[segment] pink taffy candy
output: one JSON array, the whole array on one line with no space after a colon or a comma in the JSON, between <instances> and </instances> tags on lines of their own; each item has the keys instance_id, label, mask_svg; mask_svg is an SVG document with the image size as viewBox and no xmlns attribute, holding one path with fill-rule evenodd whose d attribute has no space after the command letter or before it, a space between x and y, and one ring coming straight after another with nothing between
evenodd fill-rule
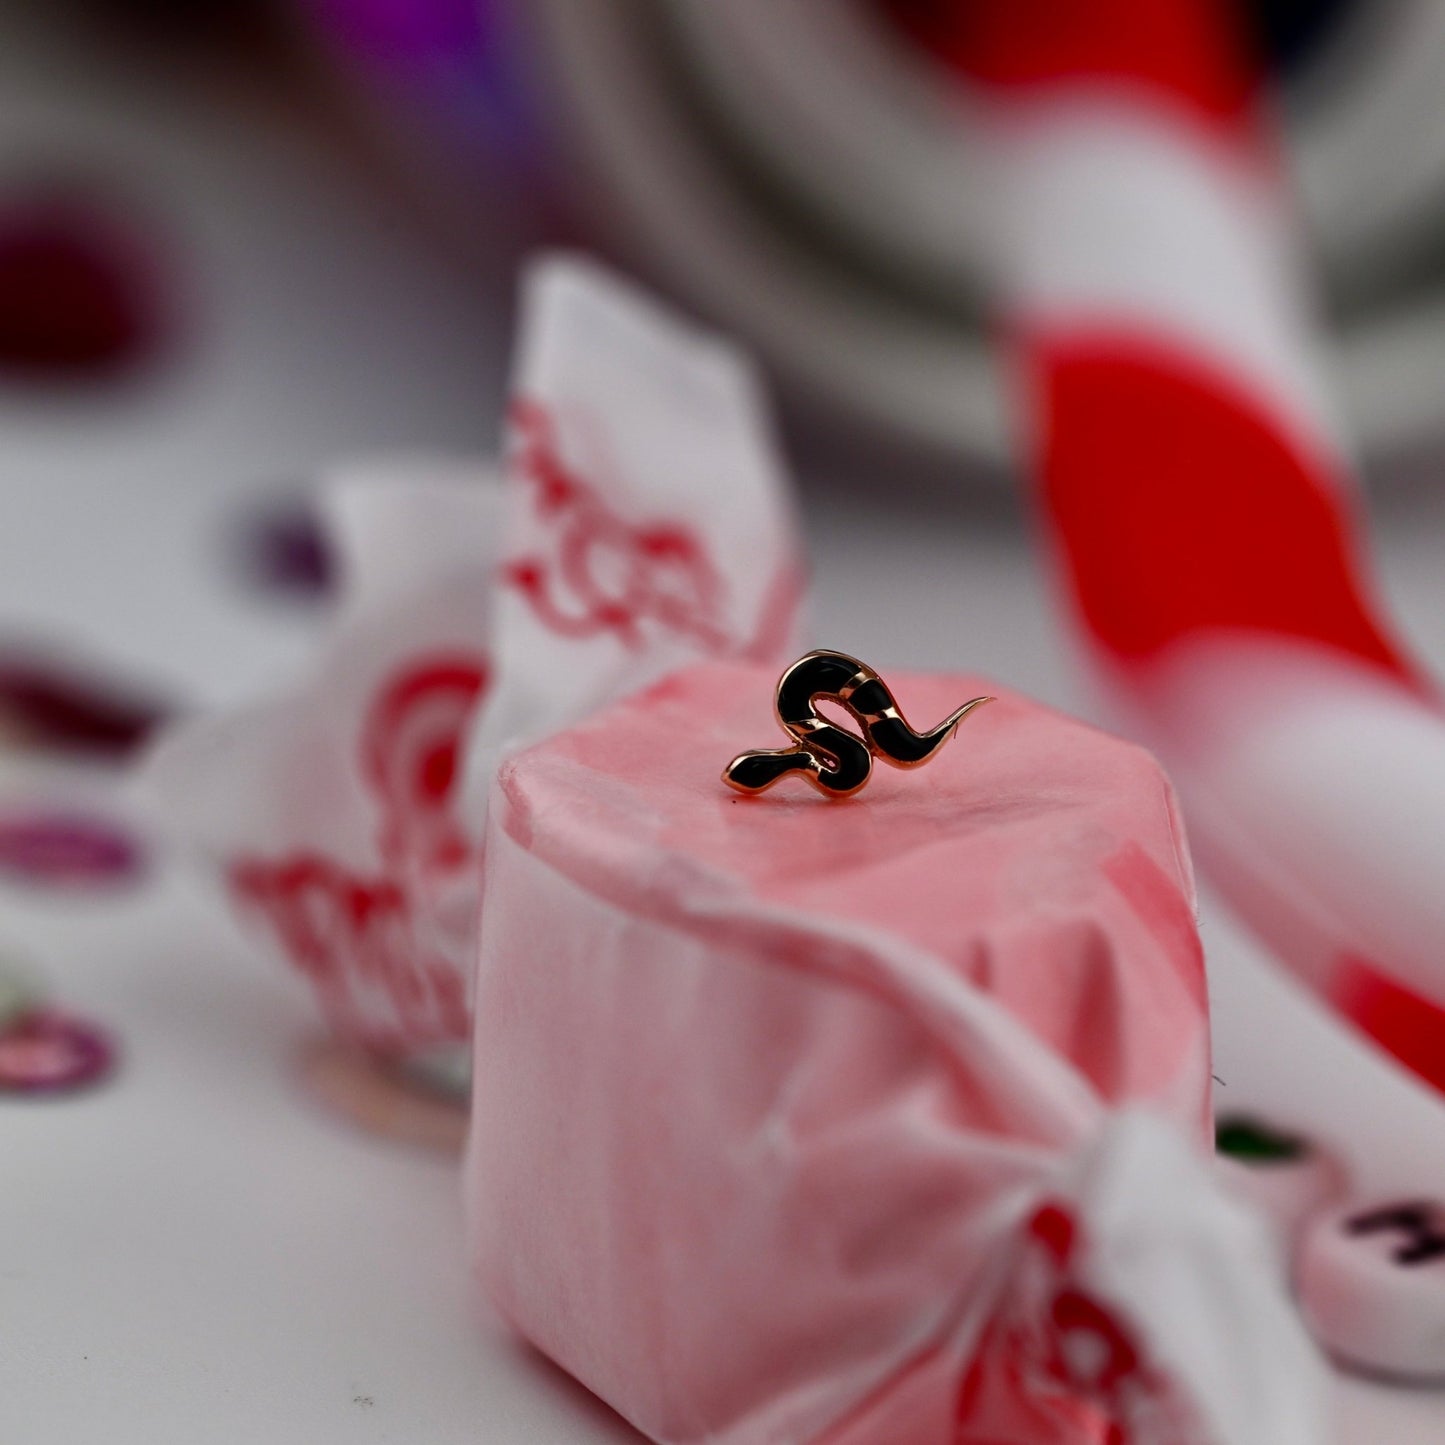
<instances>
[{"instance_id":1,"label":"pink taffy candy","mask_svg":"<svg viewBox=\"0 0 1445 1445\"><path fill-rule=\"evenodd\" d=\"M1261 1230L1214 1191L1207 1169L1209 1054L1205 984L1187 857L1168 783L1148 754L972 677L889 676L905 716L925 728L981 692L1000 696L920 773L880 769L856 799L832 802L795 783L746 799L722 786L719 769L741 749L775 744L772 670L713 662L682 672L505 762L492 793L487 834L468 1181L473 1255L486 1291L514 1326L657 1441L719 1445L1060 1445L1311 1444L1321 1437L1310 1354L1268 1264Z\"/></svg>"}]
</instances>

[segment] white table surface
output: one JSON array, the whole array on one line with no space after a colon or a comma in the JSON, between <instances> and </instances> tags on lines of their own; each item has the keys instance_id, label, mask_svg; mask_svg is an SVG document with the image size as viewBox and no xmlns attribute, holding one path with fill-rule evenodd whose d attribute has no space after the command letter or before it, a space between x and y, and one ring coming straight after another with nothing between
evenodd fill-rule
<instances>
[{"instance_id":1,"label":"white table surface","mask_svg":"<svg viewBox=\"0 0 1445 1445\"><path fill-rule=\"evenodd\" d=\"M70 1445L74 1442L324 1445L623 1441L638 1437L557 1371L509 1339L474 1296L463 1267L454 1163L358 1134L311 1102L296 1082L295 1057L316 1026L302 987L245 945L220 911L184 877L166 875L134 893L66 900L18 890L0 894L0 948L32 960L65 1003L113 1028L125 1043L125 1065L110 1086L78 1099L0 1103L0 1439L7 1445ZM420 256L414 236L381 224L360 182L254 117L172 94L153 107L125 80L127 126L116 128L91 85L75 98L15 61L16 47L0 47L0 159L23 152L36 129L85 155L134 170L185 239L204 298L199 346L177 371L125 406L0 403L0 623L81 642L198 702L245 698L300 665L314 639L314 618L241 595L219 563L222 526L237 503L336 455L394 446L476 450L492 438L506 343L493 300L465 274ZM978 668L1057 703L1077 701L1041 580L1018 520L953 500L839 491L816 473L806 479L819 638L884 663ZM1378 1188L1445 1189L1445 1106L1354 1040L1276 973L1215 908L1205 910L1224 1097L1331 1138ZM1445 465L1440 494L1394 495L1380 520L1389 587L1423 649L1445 667ZM1385 1388L1340 1378L1336 1390L1339 1445L1423 1445L1445 1439L1445 1393Z\"/></svg>"}]
</instances>

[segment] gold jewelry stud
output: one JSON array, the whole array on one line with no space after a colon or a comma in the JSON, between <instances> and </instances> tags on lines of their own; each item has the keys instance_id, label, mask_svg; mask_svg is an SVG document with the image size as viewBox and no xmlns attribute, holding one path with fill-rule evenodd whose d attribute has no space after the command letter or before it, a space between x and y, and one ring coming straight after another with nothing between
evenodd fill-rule
<instances>
[{"instance_id":1,"label":"gold jewelry stud","mask_svg":"<svg viewBox=\"0 0 1445 1445\"><path fill-rule=\"evenodd\" d=\"M904 770L920 766L932 758L972 710L995 699L985 696L968 701L937 727L923 734L913 730L902 716L890 689L872 669L846 654L815 650L795 662L780 676L774 708L781 726L795 741L791 748L745 751L729 763L721 777L732 788L746 794L759 794L789 775L798 774L826 796L840 798L855 794L869 781L874 758ZM863 738L826 721L815 709L819 698L840 704L858 722Z\"/></svg>"}]
</instances>

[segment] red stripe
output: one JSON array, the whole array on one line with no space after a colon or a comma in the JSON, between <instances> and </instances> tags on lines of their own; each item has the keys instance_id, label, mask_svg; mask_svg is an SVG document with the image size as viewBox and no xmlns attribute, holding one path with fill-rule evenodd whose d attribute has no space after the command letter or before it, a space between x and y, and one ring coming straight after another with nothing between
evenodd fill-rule
<instances>
[{"instance_id":1,"label":"red stripe","mask_svg":"<svg viewBox=\"0 0 1445 1445\"><path fill-rule=\"evenodd\" d=\"M1361 959L1349 958L1343 961L1331 992L1338 1009L1370 1037L1429 1084L1445 1091L1445 1010L1400 983L1395 982Z\"/></svg>"},{"instance_id":2,"label":"red stripe","mask_svg":"<svg viewBox=\"0 0 1445 1445\"><path fill-rule=\"evenodd\" d=\"M1047 506L1058 532L1077 605L1096 638L1123 659L1147 658L1192 632L1238 628L1305 639L1351 654L1425 690L1408 660L1384 630L1357 579L1367 574L1352 542L1356 529L1337 488L1318 475L1261 408L1227 379L1161 346L1120 335L1100 334L1033 348L1041 383L1045 437L1042 470Z\"/></svg>"},{"instance_id":3,"label":"red stripe","mask_svg":"<svg viewBox=\"0 0 1445 1445\"><path fill-rule=\"evenodd\" d=\"M985 83L1013 88L1038 86L1063 80L1100 78L1145 85L1169 101L1212 120L1234 120L1249 111L1258 74L1235 7L1226 0L965 0L876 0L892 21L942 61Z\"/></svg>"}]
</instances>

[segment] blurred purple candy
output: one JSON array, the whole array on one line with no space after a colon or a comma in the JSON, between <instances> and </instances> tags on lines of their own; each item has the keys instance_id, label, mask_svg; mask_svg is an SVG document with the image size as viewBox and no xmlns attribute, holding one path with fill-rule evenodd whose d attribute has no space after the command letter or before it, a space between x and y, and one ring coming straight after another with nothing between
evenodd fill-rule
<instances>
[{"instance_id":1,"label":"blurred purple candy","mask_svg":"<svg viewBox=\"0 0 1445 1445\"><path fill-rule=\"evenodd\" d=\"M266 505L243 523L239 562L246 581L260 590L310 600L328 596L334 582L335 564L322 527L313 507L303 501L291 501Z\"/></svg>"},{"instance_id":2,"label":"blurred purple candy","mask_svg":"<svg viewBox=\"0 0 1445 1445\"><path fill-rule=\"evenodd\" d=\"M470 57L484 45L483 13L490 8L476 0L305 0L301 9L309 11L355 52L395 62L426 56Z\"/></svg>"},{"instance_id":3,"label":"blurred purple candy","mask_svg":"<svg viewBox=\"0 0 1445 1445\"><path fill-rule=\"evenodd\" d=\"M547 148L535 88L535 72L521 39L517 8L500 0L292 0L332 65L367 107L383 118L383 126L419 167L450 175L456 184L499 184L504 176L537 178ZM529 198L533 184L509 195L513 207Z\"/></svg>"},{"instance_id":4,"label":"blurred purple candy","mask_svg":"<svg viewBox=\"0 0 1445 1445\"><path fill-rule=\"evenodd\" d=\"M70 1092L99 1083L113 1071L117 1051L108 1037L95 1027L53 1011L44 1010L27 1013L0 1030L0 1095L46 1095Z\"/></svg>"},{"instance_id":5,"label":"blurred purple candy","mask_svg":"<svg viewBox=\"0 0 1445 1445\"><path fill-rule=\"evenodd\" d=\"M142 872L143 856L139 842L128 832L108 820L77 814L34 811L21 814L0 815L0 874L27 884L66 887L108 886L133 880Z\"/></svg>"}]
</instances>

